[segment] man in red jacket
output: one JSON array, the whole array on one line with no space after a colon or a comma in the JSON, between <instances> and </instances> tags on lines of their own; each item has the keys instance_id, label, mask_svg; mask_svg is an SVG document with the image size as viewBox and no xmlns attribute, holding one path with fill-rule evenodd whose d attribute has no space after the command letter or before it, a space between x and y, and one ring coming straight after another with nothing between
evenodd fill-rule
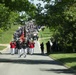
<instances>
[{"instance_id":1,"label":"man in red jacket","mask_svg":"<svg viewBox=\"0 0 76 75\"><path fill-rule=\"evenodd\" d=\"M29 44L29 53L32 54L34 53L34 49L35 45L34 41L30 41Z\"/></svg>"},{"instance_id":2,"label":"man in red jacket","mask_svg":"<svg viewBox=\"0 0 76 75\"><path fill-rule=\"evenodd\" d=\"M15 54L16 42L15 41L11 41L10 43L11 53L12 55Z\"/></svg>"}]
</instances>

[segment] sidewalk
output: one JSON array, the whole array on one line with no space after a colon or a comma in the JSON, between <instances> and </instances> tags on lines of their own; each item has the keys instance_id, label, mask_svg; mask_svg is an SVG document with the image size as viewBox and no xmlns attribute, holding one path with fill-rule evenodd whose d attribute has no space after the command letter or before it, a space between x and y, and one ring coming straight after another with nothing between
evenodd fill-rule
<instances>
[{"instance_id":1,"label":"sidewalk","mask_svg":"<svg viewBox=\"0 0 76 75\"><path fill-rule=\"evenodd\" d=\"M8 49L9 49L9 44L0 44L0 46L5 46L7 47L0 51L1 52L2 52Z\"/></svg>"},{"instance_id":2,"label":"sidewalk","mask_svg":"<svg viewBox=\"0 0 76 75\"><path fill-rule=\"evenodd\" d=\"M10 44L0 44L0 46L8 46Z\"/></svg>"}]
</instances>

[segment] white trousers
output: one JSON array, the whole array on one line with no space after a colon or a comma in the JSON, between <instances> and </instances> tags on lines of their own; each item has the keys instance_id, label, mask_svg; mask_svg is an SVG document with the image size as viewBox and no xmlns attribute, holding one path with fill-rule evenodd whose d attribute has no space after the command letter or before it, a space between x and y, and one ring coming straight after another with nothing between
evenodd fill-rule
<instances>
[{"instance_id":1,"label":"white trousers","mask_svg":"<svg viewBox=\"0 0 76 75\"><path fill-rule=\"evenodd\" d=\"M18 52L19 57L24 54L25 57L27 54L27 48L25 49L21 48L23 49L19 49Z\"/></svg>"},{"instance_id":2,"label":"white trousers","mask_svg":"<svg viewBox=\"0 0 76 75\"><path fill-rule=\"evenodd\" d=\"M15 48L11 48L11 54L15 54Z\"/></svg>"},{"instance_id":3,"label":"white trousers","mask_svg":"<svg viewBox=\"0 0 76 75\"><path fill-rule=\"evenodd\" d=\"M22 53L22 49L18 49L18 54L20 57Z\"/></svg>"},{"instance_id":4,"label":"white trousers","mask_svg":"<svg viewBox=\"0 0 76 75\"><path fill-rule=\"evenodd\" d=\"M29 51L30 54L33 54L34 52L34 48L30 48Z\"/></svg>"},{"instance_id":5,"label":"white trousers","mask_svg":"<svg viewBox=\"0 0 76 75\"><path fill-rule=\"evenodd\" d=\"M27 53L27 48L23 49L23 53L26 57Z\"/></svg>"}]
</instances>

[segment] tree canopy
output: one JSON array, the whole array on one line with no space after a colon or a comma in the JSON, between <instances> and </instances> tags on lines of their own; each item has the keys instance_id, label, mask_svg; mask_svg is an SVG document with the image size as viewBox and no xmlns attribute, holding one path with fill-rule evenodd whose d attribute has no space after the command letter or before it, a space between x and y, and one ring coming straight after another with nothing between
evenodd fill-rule
<instances>
[{"instance_id":1,"label":"tree canopy","mask_svg":"<svg viewBox=\"0 0 76 75\"><path fill-rule=\"evenodd\" d=\"M76 35L75 37L76 33L76 7L75 9L76 5L76 0L71 0L73 1L69 0L56 0L51 3L50 4L50 0L41 0L48 3L45 5L45 7L46 11L44 13L40 13L41 9L39 6L38 12L39 11L36 16L36 20L38 24L43 25L45 25L49 27L54 27L55 28L54 35L53 34L54 39L56 39L61 47L63 52L73 52L76 50L76 46L75 42L76 40Z\"/></svg>"},{"instance_id":2,"label":"tree canopy","mask_svg":"<svg viewBox=\"0 0 76 75\"><path fill-rule=\"evenodd\" d=\"M19 12L24 11L27 13L26 15L28 14L30 17L31 18L33 18L35 16L35 12L36 8L34 4L31 3L27 0L0 0L0 33L4 30L6 30L10 28L13 23L14 25L14 21L15 22L20 18L21 19ZM23 15L22 14L23 17L21 18L25 17L25 18L27 17Z\"/></svg>"}]
</instances>

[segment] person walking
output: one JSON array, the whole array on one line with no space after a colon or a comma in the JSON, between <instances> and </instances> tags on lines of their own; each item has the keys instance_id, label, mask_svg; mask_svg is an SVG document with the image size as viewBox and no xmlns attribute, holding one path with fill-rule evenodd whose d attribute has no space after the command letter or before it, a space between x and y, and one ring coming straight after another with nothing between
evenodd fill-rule
<instances>
[{"instance_id":1,"label":"person walking","mask_svg":"<svg viewBox=\"0 0 76 75\"><path fill-rule=\"evenodd\" d=\"M10 42L11 53L12 55L15 54L16 42L14 40Z\"/></svg>"},{"instance_id":2,"label":"person walking","mask_svg":"<svg viewBox=\"0 0 76 75\"><path fill-rule=\"evenodd\" d=\"M28 39L27 41L27 54L29 54L29 49L30 51L29 45L30 41Z\"/></svg>"},{"instance_id":3,"label":"person walking","mask_svg":"<svg viewBox=\"0 0 76 75\"><path fill-rule=\"evenodd\" d=\"M42 55L43 53L44 55L44 45L43 41L40 45Z\"/></svg>"},{"instance_id":4,"label":"person walking","mask_svg":"<svg viewBox=\"0 0 76 75\"><path fill-rule=\"evenodd\" d=\"M34 49L35 45L33 44L36 44L32 41L30 41L29 44L29 53L32 54L34 53Z\"/></svg>"},{"instance_id":5,"label":"person walking","mask_svg":"<svg viewBox=\"0 0 76 75\"><path fill-rule=\"evenodd\" d=\"M23 52L25 58L27 54L27 50L28 46L26 41L23 41L22 44Z\"/></svg>"},{"instance_id":6,"label":"person walking","mask_svg":"<svg viewBox=\"0 0 76 75\"><path fill-rule=\"evenodd\" d=\"M31 42L33 46L32 51L33 54L34 52L35 43L32 39L32 42Z\"/></svg>"},{"instance_id":7,"label":"person walking","mask_svg":"<svg viewBox=\"0 0 76 75\"><path fill-rule=\"evenodd\" d=\"M18 50L18 54L19 56L17 57L21 57L22 53L22 43L20 39L19 38L17 42L16 42Z\"/></svg>"}]
</instances>

